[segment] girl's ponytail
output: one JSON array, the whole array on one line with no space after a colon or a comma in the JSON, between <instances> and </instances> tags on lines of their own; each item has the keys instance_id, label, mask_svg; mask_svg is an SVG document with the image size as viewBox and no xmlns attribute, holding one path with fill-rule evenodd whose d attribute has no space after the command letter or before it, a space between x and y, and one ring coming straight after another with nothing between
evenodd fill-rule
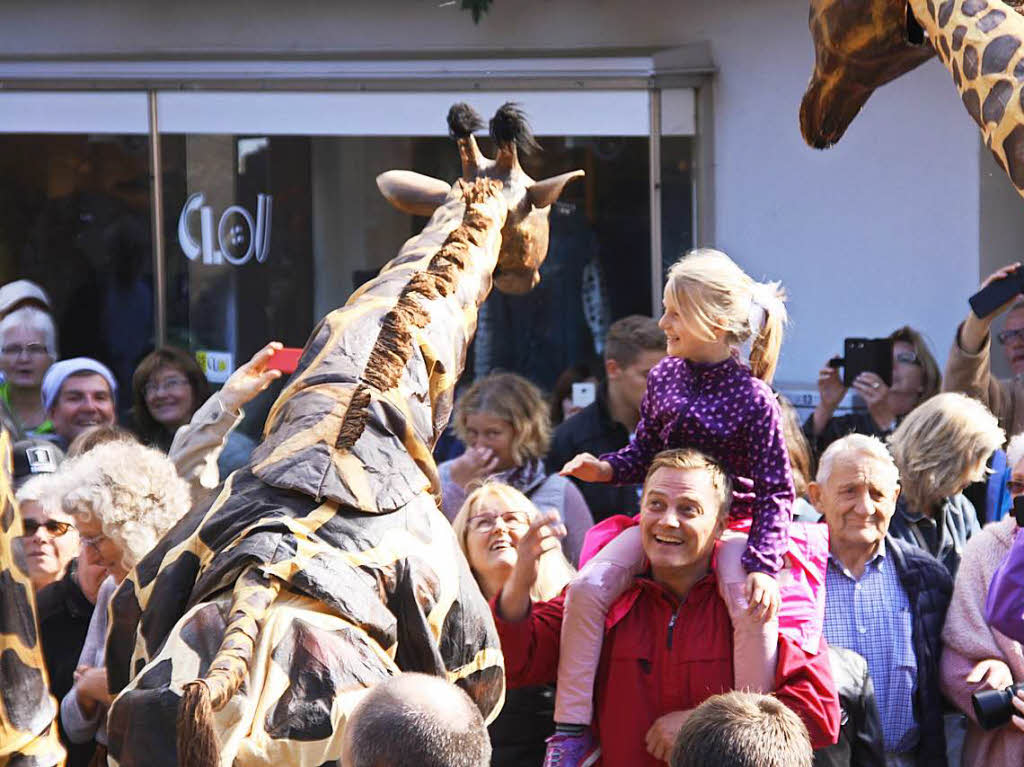
<instances>
[{"instance_id":1,"label":"girl's ponytail","mask_svg":"<svg viewBox=\"0 0 1024 767\"><path fill-rule=\"evenodd\" d=\"M749 361L752 374L767 383L771 383L776 370L783 338L784 328L788 320L788 315L785 306L786 295L779 282L759 283L754 282L752 286L750 320L751 341Z\"/></svg>"}]
</instances>

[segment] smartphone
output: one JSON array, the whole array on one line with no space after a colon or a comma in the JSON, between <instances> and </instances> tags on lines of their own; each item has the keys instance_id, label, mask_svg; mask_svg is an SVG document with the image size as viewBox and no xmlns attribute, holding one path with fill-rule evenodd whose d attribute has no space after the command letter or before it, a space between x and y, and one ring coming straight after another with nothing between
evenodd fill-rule
<instances>
[{"instance_id":1,"label":"smartphone","mask_svg":"<svg viewBox=\"0 0 1024 767\"><path fill-rule=\"evenodd\" d=\"M267 368L279 370L287 374L293 373L297 368L303 349L290 347L285 347L276 351L267 364Z\"/></svg>"},{"instance_id":2,"label":"smartphone","mask_svg":"<svg viewBox=\"0 0 1024 767\"><path fill-rule=\"evenodd\" d=\"M596 384L592 382L580 382L572 384L572 406L578 408L583 408L588 406L594 402L596 398Z\"/></svg>"},{"instance_id":3,"label":"smartphone","mask_svg":"<svg viewBox=\"0 0 1024 767\"><path fill-rule=\"evenodd\" d=\"M879 339L859 338L845 338L844 343L844 357L832 359L828 363L830 367L843 368L843 385L849 388L862 372L872 372L879 376L887 386L892 386L892 362L893 340L888 338Z\"/></svg>"},{"instance_id":4,"label":"smartphone","mask_svg":"<svg viewBox=\"0 0 1024 767\"><path fill-rule=\"evenodd\" d=\"M992 283L976 293L969 298L969 303L974 314L980 318L986 317L1014 298L1018 294L1024 293L1024 270L1018 268L1002 279Z\"/></svg>"}]
</instances>

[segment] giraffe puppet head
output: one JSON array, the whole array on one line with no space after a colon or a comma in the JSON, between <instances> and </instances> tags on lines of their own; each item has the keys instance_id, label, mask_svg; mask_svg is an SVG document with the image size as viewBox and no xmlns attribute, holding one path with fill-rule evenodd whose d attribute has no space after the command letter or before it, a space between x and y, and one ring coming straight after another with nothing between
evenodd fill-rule
<instances>
[{"instance_id":1,"label":"giraffe puppet head","mask_svg":"<svg viewBox=\"0 0 1024 767\"><path fill-rule=\"evenodd\" d=\"M800 107L800 127L805 141L814 148L828 148L837 142L875 89L917 67L935 53L927 44L906 0L811 0L809 24L815 49L815 69Z\"/></svg>"},{"instance_id":2,"label":"giraffe puppet head","mask_svg":"<svg viewBox=\"0 0 1024 767\"><path fill-rule=\"evenodd\" d=\"M449 130L457 142L462 164L462 179L468 182L481 177L500 180L509 211L502 233L502 241L494 277L494 285L504 293L520 294L531 290L540 280L539 270L546 257L548 248L550 205L558 199L566 183L585 174L581 169L536 182L522 170L518 157L519 151L528 152L538 148L523 113L515 103L505 103L490 121L490 134L497 148L496 158L490 159L482 154L472 133L483 127L483 121L471 107L461 103L453 105L448 115ZM416 215L429 216L453 194L454 186L444 181L410 171L392 170L379 175L376 182L384 197L398 209Z\"/></svg>"}]
</instances>

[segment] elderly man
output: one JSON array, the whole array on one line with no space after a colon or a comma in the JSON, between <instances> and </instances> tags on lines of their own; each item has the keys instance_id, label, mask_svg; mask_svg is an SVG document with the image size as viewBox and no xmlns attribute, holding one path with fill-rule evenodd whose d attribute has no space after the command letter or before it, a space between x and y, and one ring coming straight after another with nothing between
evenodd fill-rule
<instances>
[{"instance_id":1,"label":"elderly man","mask_svg":"<svg viewBox=\"0 0 1024 767\"><path fill-rule=\"evenodd\" d=\"M971 311L958 329L947 361L943 386L944 391L959 391L978 399L994 413L1006 434L1015 434L1024 431L1024 298L1018 298L981 319ZM991 350L990 329L994 321L1005 310L1006 316L1002 331L996 334L997 341L1002 345L1014 377L1011 381L993 378L990 370ZM1021 267L1020 262L998 269L981 284L982 288L1007 277L1011 272Z\"/></svg>"},{"instance_id":2,"label":"elderly man","mask_svg":"<svg viewBox=\"0 0 1024 767\"><path fill-rule=\"evenodd\" d=\"M816 481L808 488L813 505L822 512L830 532L830 554L826 577L826 606L824 633L829 643L856 651L866 659L873 681L882 723L887 765L945 765L947 761L938 666L941 630L952 591L951 577L944 566L926 552L886 535L900 490L898 469L883 444L875 437L853 434L832 443L822 456Z\"/></svg>"},{"instance_id":3,"label":"elderly man","mask_svg":"<svg viewBox=\"0 0 1024 767\"><path fill-rule=\"evenodd\" d=\"M99 361L84 356L56 362L49 369L43 379L41 389L43 405L53 425L53 441L65 451L76 436L89 427L97 425L113 425L116 421L115 407L117 388L117 383L111 371Z\"/></svg>"},{"instance_id":4,"label":"elderly man","mask_svg":"<svg viewBox=\"0 0 1024 767\"><path fill-rule=\"evenodd\" d=\"M465 691L442 679L422 673L404 673L378 684L369 691L351 713L344 731L341 762L343 767L485 767L490 764L491 748L486 725L480 710Z\"/></svg>"},{"instance_id":5,"label":"elderly man","mask_svg":"<svg viewBox=\"0 0 1024 767\"><path fill-rule=\"evenodd\" d=\"M673 450L661 453L653 460L644 484L639 523L643 546L651 567L610 609L595 690L595 730L601 751L601 765L655 766L668 761L679 730L691 711L709 697L733 689L732 630L727 607L719 595L711 562L716 543L724 528L731 500L731 480L718 463L694 450ZM528 593L537 576L537 557L558 544L550 527L551 517L541 517L520 540L516 569L493 604L510 687L552 683L556 678L564 595L545 603L532 604ZM816 746L834 743L839 727L839 706L825 651L811 656L786 637L780 636L775 695L801 716ZM634 524L626 517L610 517L599 528Z\"/></svg>"},{"instance_id":6,"label":"elderly man","mask_svg":"<svg viewBox=\"0 0 1024 767\"><path fill-rule=\"evenodd\" d=\"M546 463L549 472L558 472L574 456L586 452L599 455L617 450L627 445L640 417L640 405L646 391L647 374L665 355L666 344L665 335L654 318L637 315L620 318L610 326L605 341L604 359L605 381L598 386L595 401L565 421L555 430ZM635 514L640 510L637 486L582 482L574 478L595 520L600 521L614 514Z\"/></svg>"}]
</instances>

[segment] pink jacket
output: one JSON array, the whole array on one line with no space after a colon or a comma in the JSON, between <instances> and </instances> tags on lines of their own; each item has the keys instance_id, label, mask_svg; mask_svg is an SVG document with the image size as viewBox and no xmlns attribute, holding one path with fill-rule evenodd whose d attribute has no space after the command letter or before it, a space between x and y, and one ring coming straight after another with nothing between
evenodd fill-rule
<instances>
[{"instance_id":1,"label":"pink jacket","mask_svg":"<svg viewBox=\"0 0 1024 767\"><path fill-rule=\"evenodd\" d=\"M991 765L1024 765L1024 734L1009 725L994 731L984 731L974 721L970 695L980 689L982 685L966 683L965 678L980 660L999 659L1007 664L1015 682L1024 681L1024 652L1022 646L989 626L985 616L986 596L995 571L1008 554L1017 530L1016 522L1011 516L989 525L969 540L964 550L942 636L944 646L940 666L941 689L968 717L968 729L963 758L964 767L987 767Z\"/></svg>"}]
</instances>

